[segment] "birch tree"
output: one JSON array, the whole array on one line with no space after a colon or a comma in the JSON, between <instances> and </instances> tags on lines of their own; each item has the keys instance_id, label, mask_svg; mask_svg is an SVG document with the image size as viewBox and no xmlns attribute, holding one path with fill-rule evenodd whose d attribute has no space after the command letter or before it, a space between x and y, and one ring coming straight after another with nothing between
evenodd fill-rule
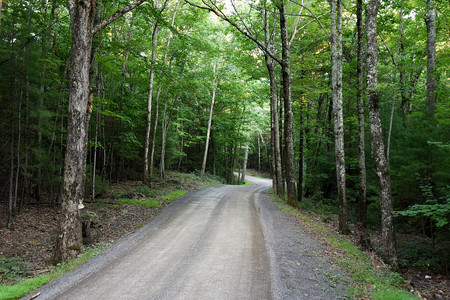
<instances>
[{"instance_id":1,"label":"birch tree","mask_svg":"<svg viewBox=\"0 0 450 300\"><path fill-rule=\"evenodd\" d=\"M156 20L153 27L152 36L152 46L151 65L149 81L148 95L147 102L147 121L145 138L144 151L144 176L143 180L144 184L147 180L149 175L149 160L150 138L151 126L152 108L153 90L154 78L156 59L156 52L158 36L159 28L158 23Z\"/></svg>"},{"instance_id":2,"label":"birch tree","mask_svg":"<svg viewBox=\"0 0 450 300\"><path fill-rule=\"evenodd\" d=\"M366 12L366 29L367 51L367 87L369 110L370 123L371 149L375 172L378 181L380 198L381 214L382 239L384 256L385 261L395 268L398 266L395 240L394 223L392 209L391 183L389 165L386 159L382 128L380 103L381 97L380 93L377 88L378 83L377 79L378 65L377 18L380 0L370 0Z\"/></svg>"},{"instance_id":3,"label":"birch tree","mask_svg":"<svg viewBox=\"0 0 450 300\"><path fill-rule=\"evenodd\" d=\"M202 165L201 174L205 174L206 168L207 157L208 153L209 143L210 138L213 113L215 102L217 85L216 80L216 62L213 62L213 83L212 90L211 95L212 93L210 108L208 122L207 129L207 133L204 152Z\"/></svg>"},{"instance_id":4,"label":"birch tree","mask_svg":"<svg viewBox=\"0 0 450 300\"><path fill-rule=\"evenodd\" d=\"M434 112L436 104L436 4L435 0L427 0L427 12L425 18L426 25L427 29L427 78L426 82L427 94L426 98L427 108L429 112Z\"/></svg>"},{"instance_id":5,"label":"birch tree","mask_svg":"<svg viewBox=\"0 0 450 300\"><path fill-rule=\"evenodd\" d=\"M359 186L358 201L359 205L358 220L361 224L361 228L365 228L366 224L367 204L366 199L366 175L365 152L365 117L364 110L363 87L363 53L364 49L363 45L364 39L364 32L362 14L363 16L362 0L357 0L357 85L357 99L358 121L358 155L359 177Z\"/></svg>"},{"instance_id":6,"label":"birch tree","mask_svg":"<svg viewBox=\"0 0 450 300\"><path fill-rule=\"evenodd\" d=\"M331 0L331 54L332 76L332 87L333 103L334 125L335 147L336 171L339 204L339 229L342 233L347 234L349 233L348 222L348 208L346 194L346 178L345 163L344 140L343 110L342 105L343 100L342 91L342 4L341 0Z\"/></svg>"}]
</instances>

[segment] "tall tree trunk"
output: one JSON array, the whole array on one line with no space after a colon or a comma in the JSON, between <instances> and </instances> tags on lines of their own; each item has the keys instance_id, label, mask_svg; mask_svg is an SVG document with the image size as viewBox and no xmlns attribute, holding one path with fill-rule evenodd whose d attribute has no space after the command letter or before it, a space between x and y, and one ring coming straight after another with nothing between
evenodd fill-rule
<instances>
[{"instance_id":1,"label":"tall tree trunk","mask_svg":"<svg viewBox=\"0 0 450 300\"><path fill-rule=\"evenodd\" d=\"M97 103L96 106L96 118L95 122L94 143L93 165L92 168L92 200L96 199L95 198L96 176L97 160L98 146L97 148L98 142L98 135L100 123L100 116L99 107ZM99 63L97 69L97 92L100 98L104 90L102 77L100 72L101 68L101 63ZM124 67L125 63L122 66L122 79L124 83L125 79L126 68ZM123 89L122 92L123 94Z\"/></svg>"},{"instance_id":2,"label":"tall tree trunk","mask_svg":"<svg viewBox=\"0 0 450 300\"><path fill-rule=\"evenodd\" d=\"M157 93L155 99L155 117L153 130L152 139L152 143L150 159L150 164L149 162L150 168L150 177L153 177L154 163L154 158L156 146L156 138L158 125L159 119L159 102L161 90L161 82L158 86Z\"/></svg>"},{"instance_id":3,"label":"tall tree trunk","mask_svg":"<svg viewBox=\"0 0 450 300\"><path fill-rule=\"evenodd\" d=\"M216 62L214 62L213 65L213 77L214 77L213 81L212 94L212 98L210 108L209 118L208 120L207 133L205 147L202 165L201 174L204 174L206 169L206 165L208 152L210 136L212 122L214 105L215 104L216 90L217 89L216 84Z\"/></svg>"},{"instance_id":4,"label":"tall tree trunk","mask_svg":"<svg viewBox=\"0 0 450 300\"><path fill-rule=\"evenodd\" d=\"M242 170L241 181L243 183L245 183L245 178L247 166L248 160L249 146L249 142L247 142L246 145L244 154L244 158L242 166Z\"/></svg>"},{"instance_id":5,"label":"tall tree trunk","mask_svg":"<svg viewBox=\"0 0 450 300\"><path fill-rule=\"evenodd\" d=\"M260 132L260 137L261 141L263 144L265 149L267 162L270 162L271 161L270 156L270 152L264 138L262 134ZM270 163L270 166L268 167L273 167ZM273 173L273 168L272 171Z\"/></svg>"},{"instance_id":6,"label":"tall tree trunk","mask_svg":"<svg viewBox=\"0 0 450 300\"><path fill-rule=\"evenodd\" d=\"M365 119L364 110L363 87L363 53L364 49L363 45L364 37L362 17L362 0L357 0L357 34L358 38L357 45L357 80L358 84L357 95L358 123L358 151L359 173L359 187L358 202L359 204L358 221L363 229L366 227L367 203L366 198L366 175L365 152Z\"/></svg>"},{"instance_id":7,"label":"tall tree trunk","mask_svg":"<svg viewBox=\"0 0 450 300\"><path fill-rule=\"evenodd\" d=\"M344 140L343 110L342 87L342 4L341 0L331 0L331 54L332 76L333 111L334 119L335 151L337 184L339 201L339 230L344 234L349 234L348 221L348 208L346 196L346 176L345 163Z\"/></svg>"},{"instance_id":8,"label":"tall tree trunk","mask_svg":"<svg viewBox=\"0 0 450 300\"><path fill-rule=\"evenodd\" d=\"M304 146L305 132L303 127L304 125L304 119L303 102L301 105L300 117L299 148L299 158L298 171L299 177L297 189L298 202L302 202L303 200L303 196L304 166Z\"/></svg>"},{"instance_id":9,"label":"tall tree trunk","mask_svg":"<svg viewBox=\"0 0 450 300\"><path fill-rule=\"evenodd\" d=\"M384 145L382 130L380 103L380 93L377 89L377 77L378 69L377 65L378 57L377 28L377 17L380 0L370 0L366 12L366 29L367 51L367 83L369 110L372 157L380 191L381 218L383 251L385 261L395 268L398 267L395 238L394 223L392 212L391 183L389 166L386 159Z\"/></svg>"},{"instance_id":10,"label":"tall tree trunk","mask_svg":"<svg viewBox=\"0 0 450 300\"><path fill-rule=\"evenodd\" d=\"M165 179L166 176L165 171L165 161L166 147L167 133L170 126L170 122L171 122L170 118L168 117L169 87L170 87L169 82L166 88L165 99L163 114L162 119L162 135L161 148L160 169L160 177L164 179ZM170 73L170 68L169 71Z\"/></svg>"},{"instance_id":11,"label":"tall tree trunk","mask_svg":"<svg viewBox=\"0 0 450 300\"><path fill-rule=\"evenodd\" d=\"M21 124L22 106L23 90L21 90L18 107L18 124L17 145L17 159L16 168L15 183L14 196L13 207L13 211L16 211L17 207L18 190L19 182L19 177L21 165L20 157L21 145L21 137L22 131Z\"/></svg>"},{"instance_id":12,"label":"tall tree trunk","mask_svg":"<svg viewBox=\"0 0 450 300\"><path fill-rule=\"evenodd\" d=\"M212 159L212 174L215 175L216 175L216 146L214 134L214 130L211 130L211 144L212 150L211 148L212 155L211 153Z\"/></svg>"},{"instance_id":13,"label":"tall tree trunk","mask_svg":"<svg viewBox=\"0 0 450 300\"><path fill-rule=\"evenodd\" d=\"M85 164L87 145L87 135L89 115L90 81L90 70L93 35L122 15L141 4L145 1L139 0L121 9L94 28L93 23L95 11L95 2L88 0L68 0L72 38L72 60L69 81L69 103L67 137L64 167L63 186L61 196L62 200L61 207L59 234L53 255L54 261L61 261L74 256L81 250L82 242L82 235L80 209L84 208L82 201L84 196L85 170Z\"/></svg>"},{"instance_id":14,"label":"tall tree trunk","mask_svg":"<svg viewBox=\"0 0 450 300\"><path fill-rule=\"evenodd\" d=\"M156 58L156 52L158 35L159 29L158 24L156 21L153 27L152 38L152 57L150 74L149 85L149 89L147 103L147 122L145 139L144 152L144 173L143 182L146 183L149 175L149 157L148 157L150 145L151 120L152 110L153 89Z\"/></svg>"},{"instance_id":15,"label":"tall tree trunk","mask_svg":"<svg viewBox=\"0 0 450 300\"><path fill-rule=\"evenodd\" d=\"M426 80L427 94L426 98L427 100L427 108L429 112L433 113L435 109L436 103L436 38L436 0L427 0L427 12L425 18L426 25L427 29L427 82Z\"/></svg>"},{"instance_id":16,"label":"tall tree trunk","mask_svg":"<svg viewBox=\"0 0 450 300\"><path fill-rule=\"evenodd\" d=\"M403 115L403 121L405 128L406 126L406 114L409 113L409 106L410 106L409 102L410 102L407 95L406 82L406 73L403 59L401 59L400 62L400 73L401 95L401 107ZM400 57L402 58L404 54L405 50L403 41L401 41L400 48Z\"/></svg>"},{"instance_id":17,"label":"tall tree trunk","mask_svg":"<svg viewBox=\"0 0 450 300\"><path fill-rule=\"evenodd\" d=\"M257 139L258 155L258 171L262 170L261 169L261 151L260 138L258 135Z\"/></svg>"},{"instance_id":18,"label":"tall tree trunk","mask_svg":"<svg viewBox=\"0 0 450 300\"><path fill-rule=\"evenodd\" d=\"M389 126L386 155L387 157L387 162L390 163L390 149L392 133L392 129L393 125L395 108L396 97L397 87L396 88L397 82L397 73L399 66L399 56L402 42L403 28L402 30L403 8L403 0L401 2L401 8L399 18L399 24L398 39L397 50L395 54L395 58L393 55L394 70L393 81L393 89L391 105L391 109Z\"/></svg>"},{"instance_id":19,"label":"tall tree trunk","mask_svg":"<svg viewBox=\"0 0 450 300\"><path fill-rule=\"evenodd\" d=\"M274 61L267 55L265 55L266 59L266 65L268 70L270 85L270 103L271 125L271 142L272 154L273 176L273 187L274 193L281 197L281 199L284 199L285 191L283 181L281 158L280 135L279 119L278 110L277 87L275 76Z\"/></svg>"},{"instance_id":20,"label":"tall tree trunk","mask_svg":"<svg viewBox=\"0 0 450 300\"><path fill-rule=\"evenodd\" d=\"M277 7L280 14L280 24L282 48L282 61L281 65L282 69L283 93L284 105L284 129L285 155L284 166L287 185L287 197L288 195L287 203L292 206L297 206L297 198L295 186L294 172L293 167L294 163L293 150L293 119L291 95L290 72L290 48L287 30L287 23L284 3L280 1L277 3Z\"/></svg>"},{"instance_id":21,"label":"tall tree trunk","mask_svg":"<svg viewBox=\"0 0 450 300\"><path fill-rule=\"evenodd\" d=\"M69 0L69 12L71 21L72 43L72 58L70 78L69 109L67 135L67 143L65 157L59 236L54 255L55 261L62 261L74 256L80 251L83 243L82 236L80 211L83 207L82 202L84 195L85 169L85 161L87 141L88 99L89 99L90 83L89 73L91 57L94 8L91 1L81 1Z\"/></svg>"},{"instance_id":22,"label":"tall tree trunk","mask_svg":"<svg viewBox=\"0 0 450 300\"><path fill-rule=\"evenodd\" d=\"M11 115L12 113L11 122L11 135L10 156L10 168L9 185L8 210L7 229L12 229L13 205L13 192L14 164L14 141L15 133L14 126L15 128L13 113L14 115L14 111L15 110L11 109Z\"/></svg>"},{"instance_id":23,"label":"tall tree trunk","mask_svg":"<svg viewBox=\"0 0 450 300\"><path fill-rule=\"evenodd\" d=\"M150 176L153 176L154 156L156 145L156 135L158 123L159 111L159 99L161 91L162 83L161 78L158 84L157 94L155 101L156 102L155 107L155 118L153 134L152 143L151 155L150 160ZM165 67L169 51L172 35L173 32L169 31L169 35L167 41L166 49L163 60L162 65L164 69ZM163 179L165 176L165 161L163 164L162 162L165 158L165 140L166 136L163 136L164 142L163 149L164 153L161 153L160 166L164 168L163 170L160 170L160 175ZM177 13L179 7L180 1L178 1L173 14L172 19L171 26L174 26ZM168 99L169 84L168 83L166 91L165 113L167 112L166 107ZM162 68L158 76L162 77L163 72ZM165 116L163 116L162 124L164 122ZM169 68L169 74L170 72L170 66ZM164 124L161 125L164 127ZM161 129L164 131L164 128Z\"/></svg>"}]
</instances>

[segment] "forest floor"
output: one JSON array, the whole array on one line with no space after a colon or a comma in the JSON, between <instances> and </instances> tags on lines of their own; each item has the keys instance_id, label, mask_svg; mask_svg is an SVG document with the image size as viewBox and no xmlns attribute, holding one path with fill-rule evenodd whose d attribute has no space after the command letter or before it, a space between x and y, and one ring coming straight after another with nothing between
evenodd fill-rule
<instances>
[{"instance_id":1,"label":"forest floor","mask_svg":"<svg viewBox=\"0 0 450 300\"><path fill-rule=\"evenodd\" d=\"M191 191L206 185L221 184L219 180L212 176L197 176L193 174L188 174L169 172L166 181L151 182L151 188L139 182L124 182L112 185L104 194L104 198L92 200L85 200L82 216L84 222L90 221L90 240L85 250L104 244L110 244L122 237L134 231L142 226L174 198L181 195L179 191ZM20 212L14 217L12 230L6 229L7 211L7 205L0 202L0 265L0 285L8 285L13 284L25 278L30 278L38 276L52 269L51 259L58 228L58 214L59 210L57 206L31 204L24 206ZM152 200L160 203L159 207L153 207L124 203L124 199Z\"/></svg>"},{"instance_id":2,"label":"forest floor","mask_svg":"<svg viewBox=\"0 0 450 300\"><path fill-rule=\"evenodd\" d=\"M172 200L168 195L178 190L191 191L208 184L219 184L218 178L208 177L201 178L192 174L170 173L167 181L153 182L151 189L140 182L125 182L111 186L107 191L103 198L84 202L86 208L82 219L91 221L90 232L90 243L87 247L89 250L90 245L109 244L130 233L142 226ZM33 205L26 205L15 217L12 231L5 228L7 207L0 202L0 266L0 285L8 285L13 284L25 278L35 277L47 272L53 267L50 263L57 230L58 216L58 208L53 206ZM405 287L413 291L423 299L450 299L449 293L450 281L445 275L432 272L425 264L421 267L411 263L411 267L402 267L401 274L405 281ZM336 216L325 216L303 211L301 212L321 222L330 229L337 232L338 221ZM397 235L398 245L421 245L427 243L422 237L408 235ZM160 202L160 207L152 207L123 203L122 199L149 199ZM358 245L359 239L359 232L357 226L352 226L350 238L354 244ZM370 255L373 259L373 265L377 268L385 267L378 255L372 251ZM372 245L379 245L379 232L370 232ZM267 174L250 169L249 174L266 178ZM405 250L400 250L400 258L405 259ZM321 233L311 231L312 235Z\"/></svg>"},{"instance_id":3,"label":"forest floor","mask_svg":"<svg viewBox=\"0 0 450 300\"><path fill-rule=\"evenodd\" d=\"M422 251L427 247L431 247L429 239L416 235L396 234L398 256L400 263L399 273L404 280L402 287L408 290L414 294L420 299L434 299L438 300L443 299L450 299L450 280L447 276L434 271L424 262L425 258L421 261L419 256L430 257ZM335 234L345 238L360 248L360 241L361 231L359 227L353 224L350 225L351 233L347 236L343 236L339 234L338 225L338 217L334 215L330 216L326 216L303 210L300 212L316 223L319 223ZM375 249L380 250L381 242L381 231L367 230L372 248L363 250L370 256L372 267L377 270L389 270L388 266L383 262L379 254ZM296 217L298 223L305 227L310 234L326 244L328 242L322 231L307 227L311 226L310 222L305 222L303 218Z\"/></svg>"}]
</instances>

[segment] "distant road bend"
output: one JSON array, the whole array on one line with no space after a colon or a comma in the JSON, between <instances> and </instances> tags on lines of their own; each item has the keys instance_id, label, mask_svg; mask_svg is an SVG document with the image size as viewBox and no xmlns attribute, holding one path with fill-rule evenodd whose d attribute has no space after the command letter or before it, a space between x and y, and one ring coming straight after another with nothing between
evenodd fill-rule
<instances>
[{"instance_id":1,"label":"distant road bend","mask_svg":"<svg viewBox=\"0 0 450 300\"><path fill-rule=\"evenodd\" d=\"M213 186L188 194L173 202L141 229L116 243L103 254L80 266L78 270L48 284L41 289L39 299L227 299L338 299L343 291L342 285L330 284L329 276L345 276L320 253L321 245L304 233L292 217L281 213L272 202L267 193L272 181L249 176L245 178L253 184L249 186Z\"/></svg>"}]
</instances>

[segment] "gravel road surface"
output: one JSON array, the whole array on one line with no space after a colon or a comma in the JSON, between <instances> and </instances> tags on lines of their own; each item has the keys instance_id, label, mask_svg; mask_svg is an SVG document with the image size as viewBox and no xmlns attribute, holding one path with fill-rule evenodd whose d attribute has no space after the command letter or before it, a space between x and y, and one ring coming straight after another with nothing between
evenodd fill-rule
<instances>
[{"instance_id":1,"label":"gravel road surface","mask_svg":"<svg viewBox=\"0 0 450 300\"><path fill-rule=\"evenodd\" d=\"M347 278L334 264L321 254L321 245L306 234L291 216L281 213L266 193L272 181L246 176L251 186L213 186L186 195L173 202L141 229L117 242L106 251L78 268L78 270L48 284L23 299L40 292L38 299L237 299L340 299L344 295Z\"/></svg>"}]
</instances>

